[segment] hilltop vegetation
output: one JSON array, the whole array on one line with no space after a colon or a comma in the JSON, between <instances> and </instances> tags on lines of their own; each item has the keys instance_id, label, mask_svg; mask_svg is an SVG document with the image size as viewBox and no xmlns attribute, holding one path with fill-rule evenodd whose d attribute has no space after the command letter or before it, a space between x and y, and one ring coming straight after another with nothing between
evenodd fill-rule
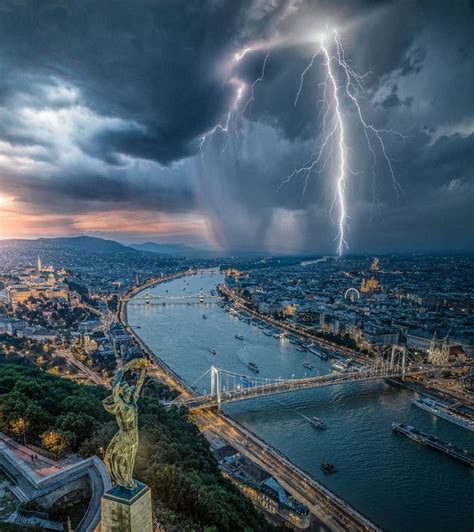
<instances>
[{"instance_id":1,"label":"hilltop vegetation","mask_svg":"<svg viewBox=\"0 0 474 532\"><path fill-rule=\"evenodd\" d=\"M136 250L112 240L108 240L96 237L86 236L80 236L76 237L65 237L49 238L27 239L14 239L0 240L0 247L4 247L15 246L21 249L31 249L36 248L40 250L48 249L69 248L79 251L85 252L114 253L118 252L123 253L136 253Z\"/></svg>"},{"instance_id":2,"label":"hilltop vegetation","mask_svg":"<svg viewBox=\"0 0 474 532\"><path fill-rule=\"evenodd\" d=\"M141 440L136 467L136 478L148 484L152 490L155 514L158 520L169 532L204 531L266 531L274 530L230 482L223 478L205 440L194 424L188 421L186 410L164 409L158 398L169 393L163 385L149 380L139 403ZM87 456L95 453L100 456L116 430L115 420L103 410L101 402L110 392L103 388L79 385L67 380L49 375L35 368L11 363L0 363L0 430L21 441L25 436L27 442L42 446L56 455L72 451Z\"/></svg>"}]
</instances>

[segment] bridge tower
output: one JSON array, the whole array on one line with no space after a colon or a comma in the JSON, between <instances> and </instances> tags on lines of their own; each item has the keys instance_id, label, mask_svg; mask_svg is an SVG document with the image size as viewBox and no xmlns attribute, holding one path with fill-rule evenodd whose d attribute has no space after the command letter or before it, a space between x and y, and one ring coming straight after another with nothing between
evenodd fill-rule
<instances>
[{"instance_id":1,"label":"bridge tower","mask_svg":"<svg viewBox=\"0 0 474 532\"><path fill-rule=\"evenodd\" d=\"M401 362L401 375L403 381L406 371L406 348L403 346L401 346L394 344L392 346L390 361L390 370L394 369L397 357Z\"/></svg>"},{"instance_id":2,"label":"bridge tower","mask_svg":"<svg viewBox=\"0 0 474 532\"><path fill-rule=\"evenodd\" d=\"M145 294L145 304L150 304L150 299L151 297L149 292L147 291Z\"/></svg>"},{"instance_id":3,"label":"bridge tower","mask_svg":"<svg viewBox=\"0 0 474 532\"><path fill-rule=\"evenodd\" d=\"M202 288L199 293L199 303L203 304L205 302L204 297L204 293Z\"/></svg>"},{"instance_id":4,"label":"bridge tower","mask_svg":"<svg viewBox=\"0 0 474 532\"><path fill-rule=\"evenodd\" d=\"M214 366L211 366L211 373L210 371L211 379L211 396L217 396L217 401L218 407L220 410L221 402L221 377L219 369Z\"/></svg>"}]
</instances>

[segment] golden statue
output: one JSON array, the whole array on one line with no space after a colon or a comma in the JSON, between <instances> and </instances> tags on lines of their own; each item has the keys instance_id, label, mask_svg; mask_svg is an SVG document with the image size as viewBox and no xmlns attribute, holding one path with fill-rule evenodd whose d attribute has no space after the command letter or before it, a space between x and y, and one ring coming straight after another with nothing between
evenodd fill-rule
<instances>
[{"instance_id":1,"label":"golden statue","mask_svg":"<svg viewBox=\"0 0 474 532\"><path fill-rule=\"evenodd\" d=\"M135 489L137 485L133 478L133 472L138 444L138 422L137 403L144 381L146 369L150 364L148 360L141 358L131 360L122 368L118 370L112 388L112 394L103 401L104 408L110 413L115 415L119 429L111 441L105 453L105 463L113 480L119 485L131 490ZM140 370L140 375L135 386L123 381L123 376L129 370Z\"/></svg>"}]
</instances>

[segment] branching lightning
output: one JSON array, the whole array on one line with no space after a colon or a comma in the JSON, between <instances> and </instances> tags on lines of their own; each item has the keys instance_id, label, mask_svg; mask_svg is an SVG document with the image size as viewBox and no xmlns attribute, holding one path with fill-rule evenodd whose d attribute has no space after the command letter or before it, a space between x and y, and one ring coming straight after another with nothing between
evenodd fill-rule
<instances>
[{"instance_id":1,"label":"branching lightning","mask_svg":"<svg viewBox=\"0 0 474 532\"><path fill-rule=\"evenodd\" d=\"M201 136L200 143L201 159L204 165L204 148L206 141L219 131L227 135L232 132L238 130L238 125L241 121L247 109L254 101L254 92L257 85L263 81L265 75L265 71L270 53L270 48L267 46L267 51L262 64L261 72L258 78L251 84L249 88L243 80L233 77L228 82L235 86L235 94L230 107L226 115L225 121L217 124L211 129ZM241 61L246 55L255 49L249 46L234 54L233 59L233 66ZM248 90L249 96L246 102L242 106L242 100L243 96Z\"/></svg>"},{"instance_id":2,"label":"branching lightning","mask_svg":"<svg viewBox=\"0 0 474 532\"><path fill-rule=\"evenodd\" d=\"M210 130L203 135L200 140L201 161L204 163L204 146L209 137L211 137L219 131L225 134L229 133L233 124L236 115L239 111L240 102L246 87L245 83L240 80L230 80L236 87L235 95L231 106L226 116L226 120L222 123L218 123Z\"/></svg>"},{"instance_id":3,"label":"branching lightning","mask_svg":"<svg viewBox=\"0 0 474 532\"><path fill-rule=\"evenodd\" d=\"M319 111L318 118L322 117L323 139L318 151L305 163L291 174L281 183L280 188L297 177L302 176L304 181L302 197L305 193L312 173L322 173L327 166L329 161L336 161L335 182L335 202L338 211L337 220L338 233L336 237L337 243L337 251L340 257L347 246L346 238L347 224L346 190L348 173L356 173L351 170L348 161L348 148L346 142L346 133L342 102L346 99L355 107L357 117L363 129L369 151L372 157L372 175L374 188L376 169L376 145L380 149L392 179L393 185L398 199L402 188L397 180L383 140L383 134L395 134L405 138L395 131L386 129L377 129L365 119L358 97L359 91L364 92L362 83L369 73L361 75L354 71L350 64L345 58L343 46L336 32L334 31L333 45L334 53L330 53L330 47L326 44L325 39L321 39L320 46L305 69L301 73L299 85L293 106L297 106L307 73L313 67L317 57L321 55L326 73L324 82L320 84L323 94L318 103L322 105Z\"/></svg>"},{"instance_id":4,"label":"branching lightning","mask_svg":"<svg viewBox=\"0 0 474 532\"><path fill-rule=\"evenodd\" d=\"M264 59L262 65L261 73L259 77L253 82L250 88L250 95L242 110L242 113L246 113L245 112L247 108L254 100L254 91L257 84L262 82L264 78L266 66L267 62L269 58L270 50L271 49L267 48L267 51Z\"/></svg>"},{"instance_id":5,"label":"branching lightning","mask_svg":"<svg viewBox=\"0 0 474 532\"><path fill-rule=\"evenodd\" d=\"M348 247L346 239L348 214L346 190L349 174L357 174L349 166L349 148L347 144L347 131L344 110L348 103L352 106L359 123L363 130L368 149L371 155L372 163L371 167L373 196L375 202L375 185L377 161L377 150L381 153L392 180L393 185L398 201L402 188L397 179L383 139L386 134L391 134L406 138L398 132L388 129L378 129L366 119L360 101L360 95L365 92L363 82L370 73L358 74L345 57L344 50L338 34L334 31L331 38L325 37L321 38L319 47L301 74L298 89L295 96L294 107L298 105L307 74L315 65L316 61L320 56L325 74L324 80L317 88L323 94L317 103L319 107L318 117L323 134L320 146L303 165L293 171L280 185L279 189L298 177L303 177L302 198L305 194L312 175L330 172L334 182L334 201L330 209L330 216L334 207L337 213L337 252L340 257ZM238 134L242 127L243 118L247 114L255 100L255 88L263 81L270 53L270 46L266 44L266 52L259 76L250 84L237 77L230 77L227 82L235 88L234 96L223 121L216 124L200 138L201 159L204 165L204 148L207 141L217 133L222 133L227 136L225 148L232 133ZM249 46L235 53L227 67L227 72L232 73L235 68L248 54L265 48L261 44Z\"/></svg>"}]
</instances>

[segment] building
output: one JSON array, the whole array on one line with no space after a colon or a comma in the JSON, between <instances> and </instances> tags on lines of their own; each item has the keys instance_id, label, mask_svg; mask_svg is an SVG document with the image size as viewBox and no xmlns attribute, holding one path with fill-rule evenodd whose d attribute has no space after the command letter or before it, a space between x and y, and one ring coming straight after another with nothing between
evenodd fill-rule
<instances>
[{"instance_id":1,"label":"building","mask_svg":"<svg viewBox=\"0 0 474 532\"><path fill-rule=\"evenodd\" d=\"M408 349L412 349L425 352L429 351L433 335L426 331L419 329L410 329L406 335L406 346Z\"/></svg>"},{"instance_id":2,"label":"building","mask_svg":"<svg viewBox=\"0 0 474 532\"><path fill-rule=\"evenodd\" d=\"M379 287L378 281L375 277L371 277L371 278L367 280L364 278L362 279L360 288L360 292L365 293L369 293L378 289Z\"/></svg>"},{"instance_id":3,"label":"building","mask_svg":"<svg viewBox=\"0 0 474 532\"><path fill-rule=\"evenodd\" d=\"M287 317L291 317L295 315L297 308L295 304L287 302L284 302L283 305L282 314Z\"/></svg>"},{"instance_id":4,"label":"building","mask_svg":"<svg viewBox=\"0 0 474 532\"><path fill-rule=\"evenodd\" d=\"M457 337L455 338L451 338L451 344L453 345L461 346L464 352L467 357L473 357L474 355L474 342L472 337Z\"/></svg>"},{"instance_id":5,"label":"building","mask_svg":"<svg viewBox=\"0 0 474 532\"><path fill-rule=\"evenodd\" d=\"M46 299L67 299L68 294L68 290L66 286L61 284L55 285L53 282L53 285L39 285L35 286L19 285L13 285L8 287L7 291L9 304L10 303L14 309L20 304L26 304L30 298L36 299L43 297Z\"/></svg>"},{"instance_id":6,"label":"building","mask_svg":"<svg viewBox=\"0 0 474 532\"><path fill-rule=\"evenodd\" d=\"M233 452L227 452L225 448L218 451L224 458L219 459L219 466L224 475L234 482L244 494L256 504L271 514L277 515L299 528L307 528L310 523L310 509L293 498L288 494L275 478L257 464L249 459L240 455L233 448Z\"/></svg>"},{"instance_id":7,"label":"building","mask_svg":"<svg viewBox=\"0 0 474 532\"><path fill-rule=\"evenodd\" d=\"M92 319L90 320L85 320L80 323L79 322L78 330L81 332L92 332L98 329L102 326L102 323L100 319Z\"/></svg>"},{"instance_id":8,"label":"building","mask_svg":"<svg viewBox=\"0 0 474 532\"><path fill-rule=\"evenodd\" d=\"M7 316L0 315L0 334L6 334L12 336L18 331L22 330L28 325L25 321L15 318Z\"/></svg>"},{"instance_id":9,"label":"building","mask_svg":"<svg viewBox=\"0 0 474 532\"><path fill-rule=\"evenodd\" d=\"M116 323L110 327L110 337L113 349L116 356L122 356L126 358L129 350L133 348L134 344L132 339L121 325Z\"/></svg>"},{"instance_id":10,"label":"building","mask_svg":"<svg viewBox=\"0 0 474 532\"><path fill-rule=\"evenodd\" d=\"M399 332L375 326L370 325L364 328L363 337L362 341L370 350L377 346L391 345L398 344L399 340Z\"/></svg>"},{"instance_id":11,"label":"building","mask_svg":"<svg viewBox=\"0 0 474 532\"><path fill-rule=\"evenodd\" d=\"M324 323L323 328L324 332L328 332L336 335L340 334L340 323L339 319L335 318L330 318L332 319L329 319Z\"/></svg>"},{"instance_id":12,"label":"building","mask_svg":"<svg viewBox=\"0 0 474 532\"><path fill-rule=\"evenodd\" d=\"M378 258L376 256L372 261L370 269L372 272L376 272L379 271L380 267L380 262Z\"/></svg>"},{"instance_id":13,"label":"building","mask_svg":"<svg viewBox=\"0 0 474 532\"><path fill-rule=\"evenodd\" d=\"M54 267L50 265L50 266L45 267L42 265L42 261L40 256L38 254L37 261L37 271L38 273L45 272L54 273Z\"/></svg>"},{"instance_id":14,"label":"building","mask_svg":"<svg viewBox=\"0 0 474 532\"><path fill-rule=\"evenodd\" d=\"M27 326L20 330L17 331L17 336L31 339L36 341L43 342L52 342L56 341L58 337L58 333L47 329L42 327L31 326Z\"/></svg>"},{"instance_id":15,"label":"building","mask_svg":"<svg viewBox=\"0 0 474 532\"><path fill-rule=\"evenodd\" d=\"M296 316L296 321L303 324L310 324L310 325L318 323L321 324L321 314L317 311L310 308L302 308L297 311ZM324 323L324 318L322 319L323 323Z\"/></svg>"},{"instance_id":16,"label":"building","mask_svg":"<svg viewBox=\"0 0 474 532\"><path fill-rule=\"evenodd\" d=\"M466 356L462 347L460 346L450 345L449 339L446 337L441 343L437 342L435 338L432 341L430 346L428 360L434 365L446 365L464 363L466 362Z\"/></svg>"}]
</instances>

